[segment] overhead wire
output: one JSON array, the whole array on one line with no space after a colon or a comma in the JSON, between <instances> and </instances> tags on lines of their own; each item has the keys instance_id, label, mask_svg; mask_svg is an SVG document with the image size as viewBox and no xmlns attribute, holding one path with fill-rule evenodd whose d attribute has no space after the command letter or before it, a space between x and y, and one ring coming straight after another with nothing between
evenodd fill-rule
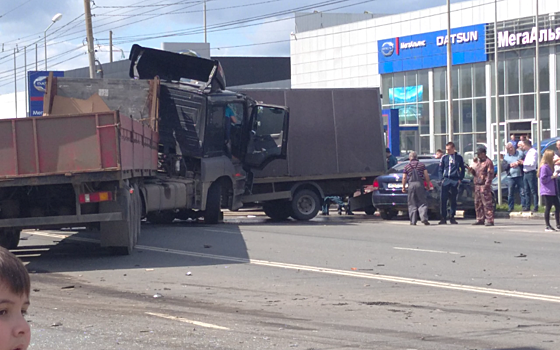
<instances>
[{"instance_id":1,"label":"overhead wire","mask_svg":"<svg viewBox=\"0 0 560 350\"><path fill-rule=\"evenodd\" d=\"M281 40L269 42L242 45L238 45L218 48L219 49L231 48L252 46L259 45L263 45L271 43L287 42L291 40L288 39L286 40ZM323 34L318 34L313 36L300 38L297 40L303 40L332 35L335 33L325 33ZM410 20L402 20L400 21L392 22L388 24L380 24L373 27L368 27L368 29L407 22ZM445 11L436 13L431 13L423 18L435 17L447 13L446 9ZM364 28L357 29L351 29L344 31L338 32L335 34L340 34L364 30ZM489 5L486 3L480 3L468 7L469 9ZM57 55L58 56L62 55L80 48L82 47L77 47L67 52ZM10 82L0 85L2 87L13 83L13 77ZM83 54L79 54L70 59L65 60L64 63L79 56ZM455 12L464 10L465 8L453 10L450 12ZM497 0L497 2L502 2L508 0ZM63 63L62 61L58 63L54 63L57 65ZM365 2L369 2L374 0L364 1ZM6 73L9 71L1 72L2 73ZM7 78L0 79L0 80L1 81ZM328 11L334 10L333 8Z\"/></svg>"},{"instance_id":2,"label":"overhead wire","mask_svg":"<svg viewBox=\"0 0 560 350\"><path fill-rule=\"evenodd\" d=\"M22 7L33 0L28 0L23 3L15 7L1 15L0 14L0 18L1 18L13 12Z\"/></svg>"}]
</instances>

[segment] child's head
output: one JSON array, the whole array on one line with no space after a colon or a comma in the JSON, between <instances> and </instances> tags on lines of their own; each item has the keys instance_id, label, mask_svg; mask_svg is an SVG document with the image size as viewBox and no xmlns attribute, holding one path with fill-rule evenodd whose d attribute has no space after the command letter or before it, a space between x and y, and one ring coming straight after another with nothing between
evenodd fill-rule
<instances>
[{"instance_id":1,"label":"child's head","mask_svg":"<svg viewBox=\"0 0 560 350\"><path fill-rule=\"evenodd\" d=\"M29 306L30 282L29 276L25 267L17 257L4 248L0 247L0 350L26 350L30 342L30 328L24 316Z\"/></svg>"}]
</instances>

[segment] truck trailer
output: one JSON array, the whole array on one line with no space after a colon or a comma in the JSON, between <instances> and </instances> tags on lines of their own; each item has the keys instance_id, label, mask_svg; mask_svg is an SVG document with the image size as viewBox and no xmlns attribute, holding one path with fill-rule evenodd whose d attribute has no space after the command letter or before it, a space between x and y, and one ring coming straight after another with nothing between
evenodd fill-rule
<instances>
[{"instance_id":1,"label":"truck trailer","mask_svg":"<svg viewBox=\"0 0 560 350\"><path fill-rule=\"evenodd\" d=\"M344 88L326 89L283 89L239 90L259 101L287 106L290 110L289 142L286 159L276 159L265 168L254 172L254 179L251 193L243 196L243 201L246 205L261 204L266 214L273 219L282 220L291 217L298 220L309 220L316 216L326 196L351 196L365 185L370 185L374 178L386 172L385 144L383 134L380 93L378 88ZM361 203L361 209L372 215L375 210L370 199L369 203Z\"/></svg>"},{"instance_id":2,"label":"truck trailer","mask_svg":"<svg viewBox=\"0 0 560 350\"><path fill-rule=\"evenodd\" d=\"M226 90L225 75L218 61L167 52L134 45L131 52L130 80L48 78L42 117L0 120L0 222L0 245L10 249L17 247L21 229L56 229L83 226L99 230L101 244L116 254L130 254L138 240L142 217L155 224L168 223L175 219L203 218L205 223L213 224L219 222L222 208L234 210L242 206L242 197L250 191L253 171L264 168L269 162L286 157L287 149L289 113L285 107L258 103L247 95Z\"/></svg>"}]
</instances>

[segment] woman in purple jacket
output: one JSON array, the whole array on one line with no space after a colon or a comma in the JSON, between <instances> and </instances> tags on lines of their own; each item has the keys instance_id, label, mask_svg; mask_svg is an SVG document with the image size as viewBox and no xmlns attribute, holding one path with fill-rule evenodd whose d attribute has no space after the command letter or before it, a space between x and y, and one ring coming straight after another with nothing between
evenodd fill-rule
<instances>
[{"instance_id":1,"label":"woman in purple jacket","mask_svg":"<svg viewBox=\"0 0 560 350\"><path fill-rule=\"evenodd\" d=\"M540 167L538 171L538 175L540 183L540 195L543 196L545 207L545 222L546 226L545 231L548 232L557 231L550 226L550 212L553 205L555 206L555 210L556 228L560 230L560 203L557 196L556 179L559 175L554 172L554 152L551 150L546 150L541 160Z\"/></svg>"}]
</instances>

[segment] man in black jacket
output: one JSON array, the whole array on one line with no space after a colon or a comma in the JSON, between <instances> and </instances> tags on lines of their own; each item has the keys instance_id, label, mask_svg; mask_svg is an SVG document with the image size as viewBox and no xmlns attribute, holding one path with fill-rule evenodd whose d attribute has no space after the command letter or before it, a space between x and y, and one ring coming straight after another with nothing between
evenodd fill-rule
<instances>
[{"instance_id":1,"label":"man in black jacket","mask_svg":"<svg viewBox=\"0 0 560 350\"><path fill-rule=\"evenodd\" d=\"M458 188L465 175L465 167L463 159L458 153L456 153L454 142L448 142L446 145L446 150L447 154L441 160L439 166L439 175L442 180L440 201L441 217L439 224L447 224L447 210L448 200L450 203L450 216L449 220L451 224L458 224L455 219L455 215L457 206L457 200Z\"/></svg>"}]
</instances>

